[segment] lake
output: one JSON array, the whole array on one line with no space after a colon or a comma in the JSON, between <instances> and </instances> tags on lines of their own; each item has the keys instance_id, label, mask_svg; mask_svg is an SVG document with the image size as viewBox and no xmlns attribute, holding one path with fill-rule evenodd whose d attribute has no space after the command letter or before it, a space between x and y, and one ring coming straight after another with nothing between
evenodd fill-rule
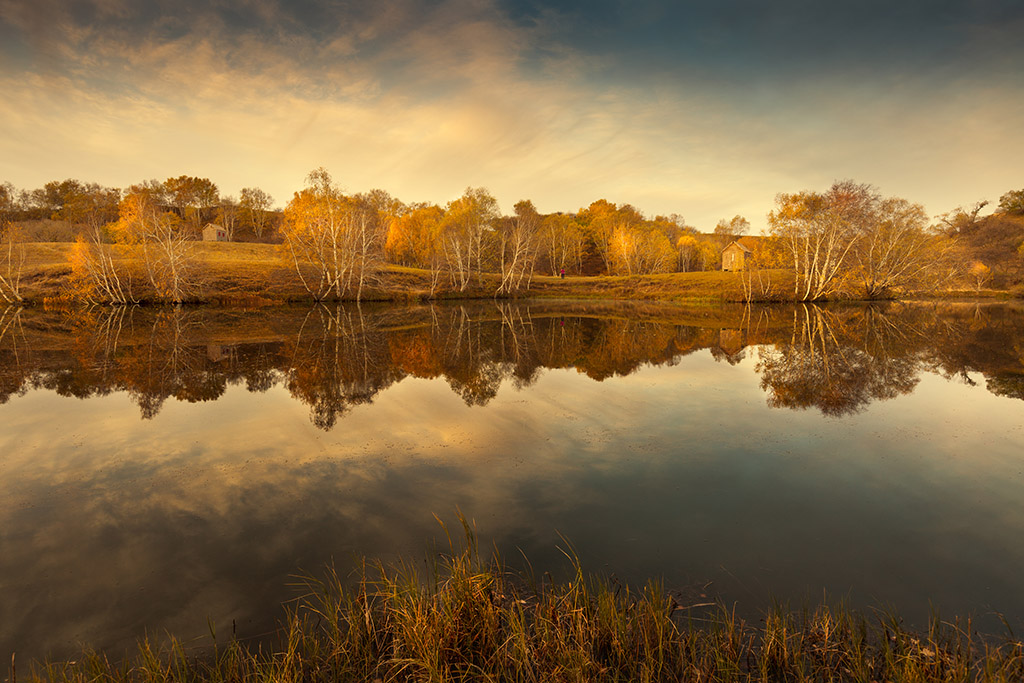
<instances>
[{"instance_id":1,"label":"lake","mask_svg":"<svg viewBox=\"0 0 1024 683\"><path fill-rule=\"evenodd\" d=\"M563 549L577 555L584 569L638 585L657 577L683 601L723 600L755 618L774 598L798 607L829 597L863 609L891 606L913 624L923 624L933 605L945 615L973 614L995 631L1001 613L1019 630L1024 620L1024 311L1016 304L932 303L867 306L681 307L607 302L484 302L465 304L257 309L94 308L85 310L0 309L0 655L71 657L83 644L118 656L141 635L173 632L195 645L208 644L210 628L255 640L272 631L286 601L299 595L295 576L318 573L331 561L345 574L363 557L422 559L448 544L437 518L456 527L458 510L475 523L481 546L497 549L509 564L564 577L571 568Z\"/></svg>"}]
</instances>

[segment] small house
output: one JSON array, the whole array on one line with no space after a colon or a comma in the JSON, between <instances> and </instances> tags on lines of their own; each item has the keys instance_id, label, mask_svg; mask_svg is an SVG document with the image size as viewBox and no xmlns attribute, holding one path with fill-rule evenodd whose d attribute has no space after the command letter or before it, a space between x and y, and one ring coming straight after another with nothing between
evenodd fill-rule
<instances>
[{"instance_id":1,"label":"small house","mask_svg":"<svg viewBox=\"0 0 1024 683\"><path fill-rule=\"evenodd\" d=\"M722 270L735 272L745 270L748 266L749 261L753 256L753 252L747 247L737 241L734 241L725 247L722 253Z\"/></svg>"},{"instance_id":2,"label":"small house","mask_svg":"<svg viewBox=\"0 0 1024 683\"><path fill-rule=\"evenodd\" d=\"M213 223L209 223L202 229L202 237L203 241L227 241L227 232L223 227Z\"/></svg>"}]
</instances>

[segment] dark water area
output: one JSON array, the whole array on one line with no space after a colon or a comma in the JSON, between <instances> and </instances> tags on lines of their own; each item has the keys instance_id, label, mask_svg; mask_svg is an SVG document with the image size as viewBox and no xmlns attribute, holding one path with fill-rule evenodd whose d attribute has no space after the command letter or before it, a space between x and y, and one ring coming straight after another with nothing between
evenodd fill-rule
<instances>
[{"instance_id":1,"label":"dark water area","mask_svg":"<svg viewBox=\"0 0 1024 683\"><path fill-rule=\"evenodd\" d=\"M173 633L198 646L209 642L209 626L250 639L272 631L286 601L298 596L294 577L334 562L344 575L363 557L424 559L446 536L433 515L454 523L457 509L474 521L482 547L496 547L512 566L528 557L535 573L568 574L567 540L585 569L639 585L655 577L686 600L721 599L755 617L776 598L797 607L829 597L863 609L891 606L911 623L923 624L934 605L945 615L972 614L995 630L1001 613L1019 631L1024 619L1024 310L1011 304L893 304L881 306L682 309L669 306L606 303L486 302L469 305L251 310L130 308L63 311L0 309L0 657L69 657L86 645L118 656L143 634Z\"/></svg>"}]
</instances>

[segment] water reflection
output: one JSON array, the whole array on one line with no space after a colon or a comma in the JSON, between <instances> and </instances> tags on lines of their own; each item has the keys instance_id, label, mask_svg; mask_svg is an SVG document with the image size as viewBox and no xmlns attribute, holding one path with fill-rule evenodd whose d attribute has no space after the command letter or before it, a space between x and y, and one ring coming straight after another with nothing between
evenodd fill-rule
<instances>
[{"instance_id":1,"label":"water reflection","mask_svg":"<svg viewBox=\"0 0 1024 683\"><path fill-rule=\"evenodd\" d=\"M772 407L802 408L817 407L823 414L834 416L856 413L873 401L888 399L911 392L917 384L924 360L924 332L909 318L890 315L872 306L842 313L812 306L800 306L793 311L792 335L789 340L779 340L761 349L755 370L761 375L761 387L769 394L768 402Z\"/></svg>"},{"instance_id":2,"label":"water reflection","mask_svg":"<svg viewBox=\"0 0 1024 683\"><path fill-rule=\"evenodd\" d=\"M0 314L0 358L4 362L0 367L0 404L6 403L11 396L23 394L27 390L26 381L27 373L25 367L28 361L26 355L29 349L22 324L22 307L6 307Z\"/></svg>"},{"instance_id":3,"label":"water reflection","mask_svg":"<svg viewBox=\"0 0 1024 683\"><path fill-rule=\"evenodd\" d=\"M1024 400L1024 323L1019 311L1008 306L951 305L901 305L828 308L809 306L721 310L707 324L678 309L636 306L624 311L610 307L560 309L549 305L503 303L392 308L339 306L273 312L205 311L176 308L101 307L69 312L29 312L11 307L0 312L0 403L35 387L81 398L126 391L146 420L158 414L168 398L189 402L217 400L230 385L243 384L250 392L264 392L279 383L309 408L312 423L328 431L354 406L364 404L405 377L442 378L468 406L485 406L506 382L518 389L532 385L544 368L573 368L596 381L632 374L645 365L672 365L689 353L707 348L715 359L735 366L755 350L755 368L770 407L797 409L815 408L829 417L855 414L874 402L913 392L923 371L932 371L952 380L972 383L971 373L983 372L987 389L997 395Z\"/></svg>"},{"instance_id":4,"label":"water reflection","mask_svg":"<svg viewBox=\"0 0 1024 683\"><path fill-rule=\"evenodd\" d=\"M523 551L541 572L564 566L556 530L574 541L585 567L640 582L662 575L670 587L710 581L729 600L855 592L864 603L892 601L925 615L928 599L950 611L1000 609L1024 615L1019 571L1024 552L1014 540L1023 533L1020 405L1012 397L1024 366L1022 315L1016 307L959 305L701 309L638 305L483 302L415 307L325 307L250 311L132 308L63 311L0 309L0 559L0 652L71 654L79 642L117 649L147 631L203 635L209 614L223 633L237 619L240 634L256 635L272 627L290 575L354 556L420 555L427 539L438 532L432 513L446 516L459 506L509 558ZM887 410L862 410L883 399Z\"/></svg>"}]
</instances>

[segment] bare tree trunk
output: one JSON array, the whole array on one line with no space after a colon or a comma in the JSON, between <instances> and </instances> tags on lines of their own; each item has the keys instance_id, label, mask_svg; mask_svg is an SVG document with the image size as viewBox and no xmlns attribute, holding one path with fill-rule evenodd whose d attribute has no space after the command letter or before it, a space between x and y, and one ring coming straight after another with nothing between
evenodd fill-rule
<instances>
[{"instance_id":1,"label":"bare tree trunk","mask_svg":"<svg viewBox=\"0 0 1024 683\"><path fill-rule=\"evenodd\" d=\"M4 229L6 244L1 247L0 258L0 298L9 303L21 303L23 299L21 292L21 277L26 257L25 247L17 241L13 225L9 224Z\"/></svg>"}]
</instances>

